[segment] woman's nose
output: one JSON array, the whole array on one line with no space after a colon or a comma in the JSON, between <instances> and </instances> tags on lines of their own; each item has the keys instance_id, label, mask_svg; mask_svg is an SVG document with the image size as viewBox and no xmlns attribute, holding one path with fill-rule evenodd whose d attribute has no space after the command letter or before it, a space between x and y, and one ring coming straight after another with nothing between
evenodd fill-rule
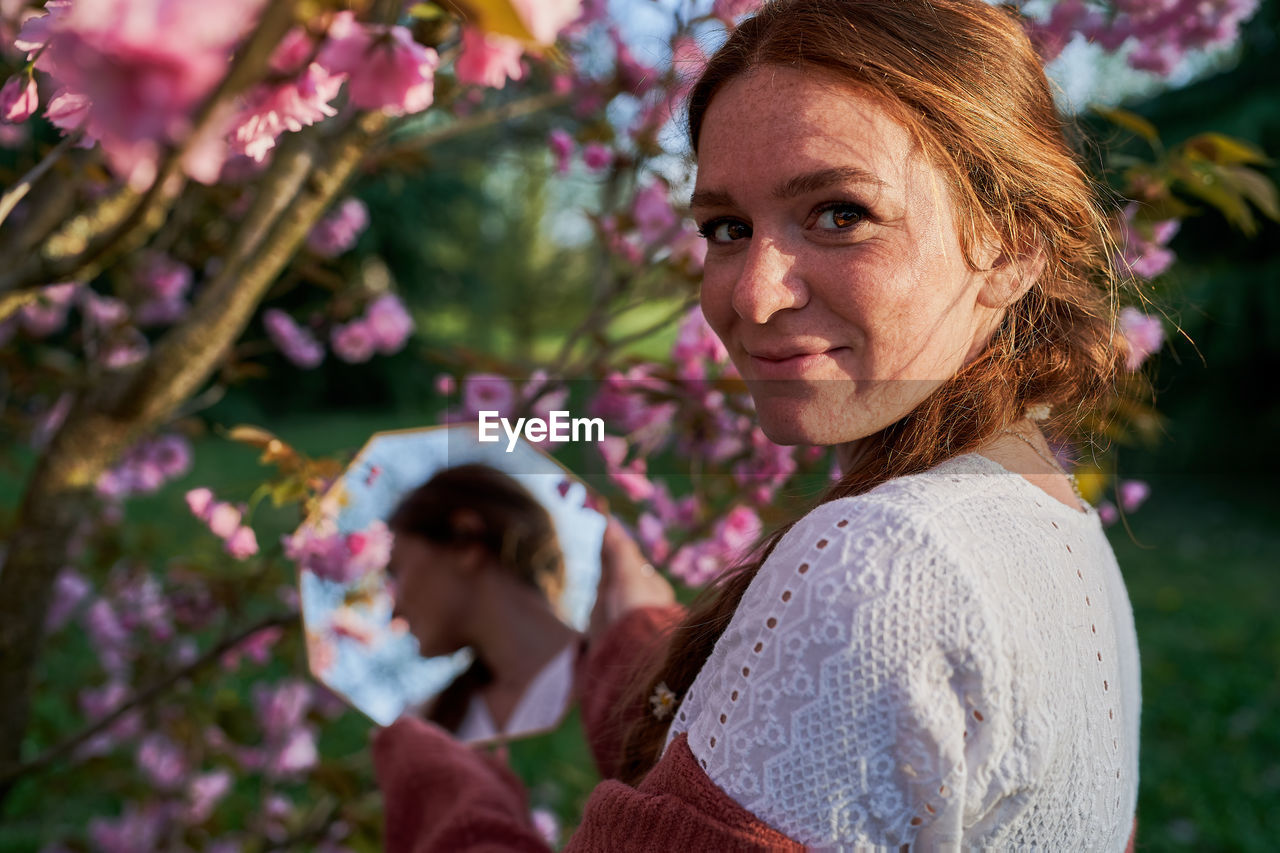
<instances>
[{"instance_id":1,"label":"woman's nose","mask_svg":"<svg viewBox=\"0 0 1280 853\"><path fill-rule=\"evenodd\" d=\"M735 311L744 320L757 324L764 324L778 311L803 307L808 302L808 292L798 274L795 254L787 250L775 240L757 236L753 236L734 288L732 303Z\"/></svg>"}]
</instances>

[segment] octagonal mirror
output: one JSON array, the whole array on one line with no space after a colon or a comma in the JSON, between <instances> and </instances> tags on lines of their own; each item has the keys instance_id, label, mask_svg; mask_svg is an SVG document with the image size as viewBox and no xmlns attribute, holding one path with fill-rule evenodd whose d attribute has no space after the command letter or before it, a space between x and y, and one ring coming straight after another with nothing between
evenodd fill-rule
<instances>
[{"instance_id":1,"label":"octagonal mirror","mask_svg":"<svg viewBox=\"0 0 1280 853\"><path fill-rule=\"evenodd\" d=\"M593 507L600 504L584 483L528 442L479 443L474 423L374 434L324 496L317 510L286 542L287 555L297 563L309 665L314 676L374 722L385 726L404 713L421 714L471 742L508 740L555 728L573 701L573 673L598 585L605 516Z\"/></svg>"}]
</instances>

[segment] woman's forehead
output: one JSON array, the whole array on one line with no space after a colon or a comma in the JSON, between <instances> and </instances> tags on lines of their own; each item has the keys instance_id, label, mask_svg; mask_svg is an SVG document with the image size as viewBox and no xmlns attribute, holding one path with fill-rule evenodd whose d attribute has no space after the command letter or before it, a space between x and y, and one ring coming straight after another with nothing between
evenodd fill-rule
<instances>
[{"instance_id":1,"label":"woman's forehead","mask_svg":"<svg viewBox=\"0 0 1280 853\"><path fill-rule=\"evenodd\" d=\"M794 69L769 67L757 69L727 83L710 102L699 134L698 161L699 183L742 176L744 166L773 173L798 172L820 168L858 169L870 175L884 188L902 181L901 171L917 152L913 134L896 119L882 103L851 84L838 82L826 73L812 74Z\"/></svg>"}]
</instances>

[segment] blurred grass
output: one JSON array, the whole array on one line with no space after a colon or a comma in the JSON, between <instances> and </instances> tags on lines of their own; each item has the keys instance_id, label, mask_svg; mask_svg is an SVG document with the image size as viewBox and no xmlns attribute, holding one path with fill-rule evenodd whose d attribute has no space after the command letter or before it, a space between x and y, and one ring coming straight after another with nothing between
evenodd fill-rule
<instances>
[{"instance_id":1,"label":"blurred grass","mask_svg":"<svg viewBox=\"0 0 1280 853\"><path fill-rule=\"evenodd\" d=\"M1270 851L1280 836L1280 624L1274 615L1280 600L1280 507L1264 483L1169 476L1151 478L1154 495L1129 522L1133 537L1120 525L1109 532L1133 602L1142 655L1144 697L1138 843L1139 850ZM194 471L158 494L128 504L129 551L160 568L173 557L217 549L215 540L186 512L180 497L186 489L205 484L226 500L245 500L267 470L258 466L256 451L212 434L197 441ZM575 714L556 732L510 746L512 766L529 785L531 805L556 812L567 831L575 824L597 779ZM6 807L0 849L24 849L41 817L62 826L82 825L106 803L103 783L86 768L32 780ZM356 451L374 431L426 424L425 414L386 416L352 412L259 424L305 452L317 455ZM36 699L43 747L49 732L68 733L80 725L73 697L87 675L83 637L74 631L55 636L45 660L48 694ZM358 761L368 723L350 714L323 735L326 755ZM254 520L264 544L293 527L297 516L263 506ZM11 513L18 485L13 470L0 475L0 494ZM299 648L289 661L273 663L303 673ZM56 789L60 804L55 816L41 802ZM211 675L221 689L249 682Z\"/></svg>"}]
</instances>

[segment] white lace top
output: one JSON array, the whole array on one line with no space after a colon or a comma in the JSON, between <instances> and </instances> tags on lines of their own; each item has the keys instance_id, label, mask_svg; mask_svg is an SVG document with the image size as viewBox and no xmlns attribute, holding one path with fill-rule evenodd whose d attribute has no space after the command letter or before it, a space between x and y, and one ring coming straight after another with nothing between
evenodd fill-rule
<instances>
[{"instance_id":1,"label":"white lace top","mask_svg":"<svg viewBox=\"0 0 1280 853\"><path fill-rule=\"evenodd\" d=\"M1095 511L1078 512L982 455L959 456L923 474L892 480L866 494L823 504L794 525L766 561L679 709L667 739L687 730L690 748L712 781L759 818L803 844L824 849L915 849L1124 850L1137 800L1140 693L1138 652L1129 600L1117 564Z\"/></svg>"}]
</instances>

